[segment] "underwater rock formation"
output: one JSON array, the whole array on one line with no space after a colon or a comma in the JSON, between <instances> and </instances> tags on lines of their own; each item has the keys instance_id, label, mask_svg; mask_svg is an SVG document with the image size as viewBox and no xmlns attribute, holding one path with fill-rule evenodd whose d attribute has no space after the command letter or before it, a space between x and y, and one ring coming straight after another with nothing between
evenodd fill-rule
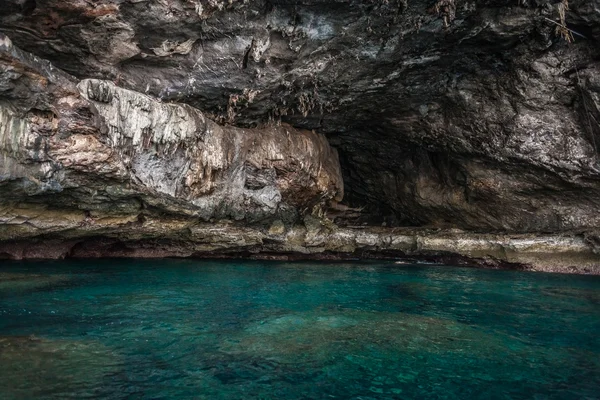
<instances>
[{"instance_id":1,"label":"underwater rock formation","mask_svg":"<svg viewBox=\"0 0 600 400\"><path fill-rule=\"evenodd\" d=\"M0 384L0 391L9 398L42 397L47 396L48 390L54 390L58 392L60 397L68 397L72 391L84 388L100 386L105 375L116 372L119 358L112 350L100 343L92 341L58 340L53 340L31 336L26 337L18 336L0 336L0 365L2 369L4 378ZM69 388L70 393L62 388ZM77 371L74 375L73 370Z\"/></svg>"}]
</instances>

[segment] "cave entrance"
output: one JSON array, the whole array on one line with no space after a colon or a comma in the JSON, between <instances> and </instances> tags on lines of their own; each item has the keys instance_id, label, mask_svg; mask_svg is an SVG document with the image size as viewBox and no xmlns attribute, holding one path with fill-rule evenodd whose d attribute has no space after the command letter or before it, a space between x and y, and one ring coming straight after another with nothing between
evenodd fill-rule
<instances>
[{"instance_id":1,"label":"cave entrance","mask_svg":"<svg viewBox=\"0 0 600 400\"><path fill-rule=\"evenodd\" d=\"M433 151L406 141L400 140L391 133L385 133L363 130L328 136L330 143L338 152L344 185L344 198L337 209L330 210L328 217L341 226L427 227L447 228L460 226L465 224L472 197L469 190L468 180L469 172L465 166L465 160L458 155L442 151Z\"/></svg>"},{"instance_id":2,"label":"cave entrance","mask_svg":"<svg viewBox=\"0 0 600 400\"><path fill-rule=\"evenodd\" d=\"M329 135L328 139L330 143L338 152L344 185L344 197L340 204L336 204L328 210L327 216L335 223L340 226L357 226L412 227L424 225L423 219L406 212L404 206L406 193L399 192L407 174L412 168L412 160L415 154L416 150L413 146L379 140L377 135L355 133Z\"/></svg>"}]
</instances>

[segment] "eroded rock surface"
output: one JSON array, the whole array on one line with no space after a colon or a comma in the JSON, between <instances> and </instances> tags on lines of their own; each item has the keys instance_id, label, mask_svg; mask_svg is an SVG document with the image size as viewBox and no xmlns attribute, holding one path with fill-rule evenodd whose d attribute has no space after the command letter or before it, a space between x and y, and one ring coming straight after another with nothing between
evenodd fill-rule
<instances>
[{"instance_id":1,"label":"eroded rock surface","mask_svg":"<svg viewBox=\"0 0 600 400\"><path fill-rule=\"evenodd\" d=\"M142 218L145 209L184 215L202 220L227 219L254 222L276 218L293 221L299 212L321 206L329 200L343 197L343 185L336 153L321 134L280 126L258 130L219 126L189 105L160 102L143 94L117 87L111 82L99 80L83 80L77 84L70 76L53 70L52 66L18 50L4 37L1 50L4 84L3 101L0 105L0 151L3 158L0 167L1 207L16 210L29 202L54 210L70 209L81 224L97 215L136 216ZM15 216L2 222L7 225L23 223L16 211Z\"/></svg>"}]
</instances>

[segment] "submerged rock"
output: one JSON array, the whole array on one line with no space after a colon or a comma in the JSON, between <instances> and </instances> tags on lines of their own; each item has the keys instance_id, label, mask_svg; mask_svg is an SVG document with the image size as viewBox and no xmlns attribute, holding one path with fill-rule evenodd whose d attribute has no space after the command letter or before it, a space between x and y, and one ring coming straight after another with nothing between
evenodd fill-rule
<instances>
[{"instance_id":1,"label":"submerged rock","mask_svg":"<svg viewBox=\"0 0 600 400\"><path fill-rule=\"evenodd\" d=\"M409 357L413 354L461 357L464 353L483 358L502 352L507 352L507 347L518 353L522 346L518 340L497 332L489 333L452 320L436 317L427 317L416 314L366 311L343 309L332 311L318 311L288 314L261 322L248 327L242 336L233 338L220 346L221 351L234 354L257 355L283 363L300 362L323 362L329 359L332 353L361 354L369 351L363 347L369 347L378 356L391 362L395 357Z\"/></svg>"},{"instance_id":2,"label":"submerged rock","mask_svg":"<svg viewBox=\"0 0 600 400\"><path fill-rule=\"evenodd\" d=\"M53 340L34 337L0 336L0 368L2 372L2 378L0 382L0 392L7 398L35 398L46 397L49 393L54 397L69 397L74 393L92 395L102 392L102 380L109 374L118 370L118 357L109 349L98 343L81 341Z\"/></svg>"},{"instance_id":3,"label":"submerged rock","mask_svg":"<svg viewBox=\"0 0 600 400\"><path fill-rule=\"evenodd\" d=\"M73 278L70 276L62 274L44 275L40 274L20 273L14 273L0 272L0 291L7 290L11 291L16 290L28 290L53 286L65 283Z\"/></svg>"}]
</instances>

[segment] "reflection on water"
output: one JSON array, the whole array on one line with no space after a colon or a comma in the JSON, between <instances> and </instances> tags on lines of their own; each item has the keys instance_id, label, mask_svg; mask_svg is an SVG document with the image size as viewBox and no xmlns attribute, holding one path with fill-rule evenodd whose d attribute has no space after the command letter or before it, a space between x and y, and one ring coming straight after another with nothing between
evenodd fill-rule
<instances>
[{"instance_id":1,"label":"reflection on water","mask_svg":"<svg viewBox=\"0 0 600 400\"><path fill-rule=\"evenodd\" d=\"M0 399L126 398L237 399L349 399L438 399L597 399L600 388L600 278L448 267L397 266L390 263L291 263L114 260L108 261L5 263L0 265Z\"/></svg>"}]
</instances>

